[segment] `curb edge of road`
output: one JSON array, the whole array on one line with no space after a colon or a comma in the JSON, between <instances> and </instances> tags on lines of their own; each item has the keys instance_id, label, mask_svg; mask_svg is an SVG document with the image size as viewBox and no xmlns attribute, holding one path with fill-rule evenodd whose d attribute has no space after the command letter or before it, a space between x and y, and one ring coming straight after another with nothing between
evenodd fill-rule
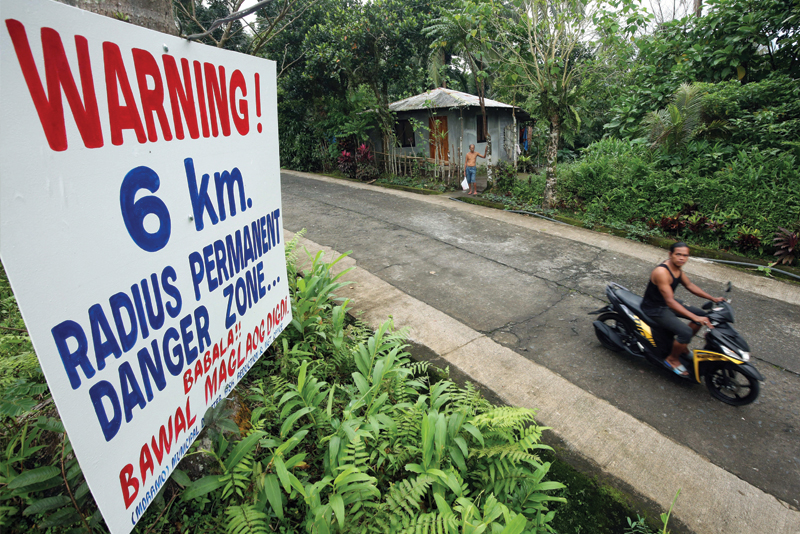
<instances>
[{"instance_id":1,"label":"curb edge of road","mask_svg":"<svg viewBox=\"0 0 800 534\"><path fill-rule=\"evenodd\" d=\"M800 534L800 513L784 502L715 465L690 449L673 441L653 428L569 382L559 375L531 361L358 267L354 258L346 257L335 266L336 272L353 267L346 277L350 283L338 292L339 296L353 299L351 312L374 329L391 316L397 328L409 328L409 341L426 348L471 381L486 388L503 403L536 409L539 424L552 428L551 432L570 456L589 466L633 492L646 503L667 511L678 488L682 491L672 515L688 531L698 534L750 534L754 532ZM299 244L313 254L322 251L327 261L331 261L341 253L301 237ZM291 231L284 230L287 241L295 235Z\"/></svg>"}]
</instances>

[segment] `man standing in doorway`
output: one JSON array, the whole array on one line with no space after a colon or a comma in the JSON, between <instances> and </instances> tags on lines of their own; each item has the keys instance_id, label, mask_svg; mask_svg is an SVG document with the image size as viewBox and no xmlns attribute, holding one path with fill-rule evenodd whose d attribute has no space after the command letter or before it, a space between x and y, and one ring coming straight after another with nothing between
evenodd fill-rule
<instances>
[{"instance_id":1,"label":"man standing in doorway","mask_svg":"<svg viewBox=\"0 0 800 534\"><path fill-rule=\"evenodd\" d=\"M478 157L485 158L486 150L485 150L484 154L480 154L475 151L475 144L469 144L470 151L466 154L465 163L465 177L469 186L468 194L473 195L477 195L476 176L476 163Z\"/></svg>"}]
</instances>

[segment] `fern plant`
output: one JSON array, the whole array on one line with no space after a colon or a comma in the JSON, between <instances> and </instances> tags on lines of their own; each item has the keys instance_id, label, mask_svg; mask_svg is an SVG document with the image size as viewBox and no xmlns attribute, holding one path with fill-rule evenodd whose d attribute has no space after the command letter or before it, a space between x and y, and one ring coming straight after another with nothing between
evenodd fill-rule
<instances>
[{"instance_id":1,"label":"fern plant","mask_svg":"<svg viewBox=\"0 0 800 534\"><path fill-rule=\"evenodd\" d=\"M248 505L230 506L225 510L228 520L225 531L229 534L268 534L267 517L264 513L258 510L254 506Z\"/></svg>"},{"instance_id":2,"label":"fern plant","mask_svg":"<svg viewBox=\"0 0 800 534\"><path fill-rule=\"evenodd\" d=\"M81 526L86 530L97 527L103 520L89 492L89 488L83 477L81 469L72 452L72 448L61 422L55 418L40 417L32 424L26 423L20 433L15 435L6 446L4 458L0 462L0 495L6 504L0 510L0 526L19 526L20 516L33 518L39 527L65 529ZM50 463L41 462L42 454L51 447L56 436L61 443L60 454L51 457ZM31 464L39 466L26 469Z\"/></svg>"},{"instance_id":3,"label":"fern plant","mask_svg":"<svg viewBox=\"0 0 800 534\"><path fill-rule=\"evenodd\" d=\"M725 121L715 120L707 124L703 123L702 106L702 92L699 85L684 83L676 91L667 107L648 114L642 124L643 128L648 131L652 149L661 146L669 153L676 151L685 145L702 131L707 132L718 130L726 131L728 126Z\"/></svg>"},{"instance_id":4,"label":"fern plant","mask_svg":"<svg viewBox=\"0 0 800 534\"><path fill-rule=\"evenodd\" d=\"M308 254L310 265L299 274L290 275L289 286L292 299L292 322L283 335L284 373L291 375L302 360L308 359L315 353L331 353L342 348L348 301L336 305L339 300L334 292L347 284L338 280L351 269L346 269L334 275L333 267L347 255L340 256L329 263L325 262L321 252L314 256Z\"/></svg>"},{"instance_id":5,"label":"fern plant","mask_svg":"<svg viewBox=\"0 0 800 534\"><path fill-rule=\"evenodd\" d=\"M286 436L295 424L301 420L308 420L310 425L315 428L318 432L322 432L326 419L326 411L320 408L327 397L331 403L334 390L330 388L326 390L327 383L318 380L308 371L309 361L302 361L299 371L296 384L286 384L287 391L281 397L278 406L282 406L280 417L282 421L280 432L282 438Z\"/></svg>"}]
</instances>

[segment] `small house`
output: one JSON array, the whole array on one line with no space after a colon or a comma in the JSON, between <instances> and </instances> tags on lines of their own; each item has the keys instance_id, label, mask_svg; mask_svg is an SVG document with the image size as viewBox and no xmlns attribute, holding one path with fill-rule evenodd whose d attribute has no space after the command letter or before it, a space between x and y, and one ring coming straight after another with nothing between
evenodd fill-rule
<instances>
[{"instance_id":1,"label":"small house","mask_svg":"<svg viewBox=\"0 0 800 534\"><path fill-rule=\"evenodd\" d=\"M393 103L388 106L396 115L396 135L399 146L395 149L398 155L417 155L445 162L456 159L456 165L460 164L471 143L475 144L476 150L483 155L487 145L483 127L483 118L478 96L446 88L438 88ZM487 118L487 128L492 144L492 162L513 161L519 145L520 122L529 120L529 116L517 107L494 100L485 98L484 102ZM478 159L479 165L485 164L486 160ZM376 147L383 144L377 139Z\"/></svg>"}]
</instances>

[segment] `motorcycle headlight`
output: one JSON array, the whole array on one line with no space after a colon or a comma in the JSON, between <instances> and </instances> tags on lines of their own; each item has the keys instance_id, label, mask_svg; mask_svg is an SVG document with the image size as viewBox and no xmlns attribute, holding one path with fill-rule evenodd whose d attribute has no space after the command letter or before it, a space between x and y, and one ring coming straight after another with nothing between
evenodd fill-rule
<instances>
[{"instance_id":1,"label":"motorcycle headlight","mask_svg":"<svg viewBox=\"0 0 800 534\"><path fill-rule=\"evenodd\" d=\"M749 352L741 351L735 351L731 349L724 345L720 345L724 353L729 357L744 361L749 361L750 357Z\"/></svg>"}]
</instances>

